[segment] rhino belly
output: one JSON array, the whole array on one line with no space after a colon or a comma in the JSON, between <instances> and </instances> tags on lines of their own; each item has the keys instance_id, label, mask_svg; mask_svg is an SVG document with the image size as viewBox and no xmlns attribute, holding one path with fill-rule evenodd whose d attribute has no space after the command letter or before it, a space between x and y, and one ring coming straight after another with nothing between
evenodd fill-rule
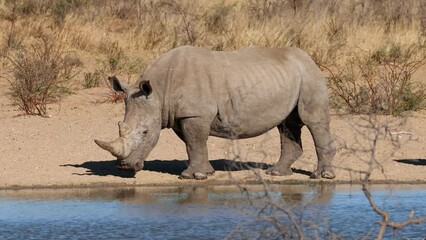
<instances>
[{"instance_id":1,"label":"rhino belly","mask_svg":"<svg viewBox=\"0 0 426 240\"><path fill-rule=\"evenodd\" d=\"M232 106L228 106L224 108L219 108L219 110L211 125L210 131L210 135L224 138L237 139L255 137L265 133L275 127L282 123L295 107L297 103L297 98L296 94L292 96L288 96L288 95L273 101L269 100L261 101L254 99L243 99L239 103L234 100Z\"/></svg>"},{"instance_id":2,"label":"rhino belly","mask_svg":"<svg viewBox=\"0 0 426 240\"><path fill-rule=\"evenodd\" d=\"M248 122L241 123L243 124L252 126L250 128L246 128L236 124L225 124L221 123L219 119L215 118L211 127L210 135L213 136L230 139L239 139L255 137L265 133L278 125L282 121L272 122L264 122L261 124L255 124Z\"/></svg>"}]
</instances>

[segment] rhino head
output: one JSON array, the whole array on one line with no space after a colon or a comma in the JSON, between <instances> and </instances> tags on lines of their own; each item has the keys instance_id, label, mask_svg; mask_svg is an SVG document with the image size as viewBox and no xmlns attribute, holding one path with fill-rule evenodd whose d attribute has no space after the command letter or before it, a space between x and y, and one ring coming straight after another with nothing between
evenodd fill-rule
<instances>
[{"instance_id":1,"label":"rhino head","mask_svg":"<svg viewBox=\"0 0 426 240\"><path fill-rule=\"evenodd\" d=\"M108 77L111 85L115 91L125 92L125 116L123 121L118 123L119 131L119 138L109 142L99 140L95 140L95 143L102 148L110 152L113 156L117 157L118 163L117 167L121 169L128 169L138 171L143 168L143 163L158 141L161 129L161 117L160 104L157 97L153 91L149 81L141 80L132 85L128 85L119 81L116 77Z\"/></svg>"}]
</instances>

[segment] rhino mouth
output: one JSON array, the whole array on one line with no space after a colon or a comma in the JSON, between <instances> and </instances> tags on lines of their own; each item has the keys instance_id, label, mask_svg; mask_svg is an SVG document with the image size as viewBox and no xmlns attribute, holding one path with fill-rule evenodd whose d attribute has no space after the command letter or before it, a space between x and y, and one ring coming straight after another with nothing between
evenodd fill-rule
<instances>
[{"instance_id":1,"label":"rhino mouth","mask_svg":"<svg viewBox=\"0 0 426 240\"><path fill-rule=\"evenodd\" d=\"M130 127L125 123L124 122L120 122L118 123L119 131L119 137L116 139L112 141L108 142L96 139L94 140L97 145L103 149L108 151L114 156L118 158L116 159L123 159L127 158L130 154L130 148L126 145L128 145L126 139L129 138L131 131Z\"/></svg>"},{"instance_id":2,"label":"rhino mouth","mask_svg":"<svg viewBox=\"0 0 426 240\"><path fill-rule=\"evenodd\" d=\"M138 162L135 164L131 164L123 160L118 160L117 167L118 169L126 171L132 171L137 172L143 169L143 162Z\"/></svg>"}]
</instances>

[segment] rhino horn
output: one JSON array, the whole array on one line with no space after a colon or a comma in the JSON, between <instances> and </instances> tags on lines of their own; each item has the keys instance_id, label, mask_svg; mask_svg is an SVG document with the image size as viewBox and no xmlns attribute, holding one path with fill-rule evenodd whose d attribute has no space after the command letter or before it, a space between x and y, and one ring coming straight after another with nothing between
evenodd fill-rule
<instances>
[{"instance_id":1,"label":"rhino horn","mask_svg":"<svg viewBox=\"0 0 426 240\"><path fill-rule=\"evenodd\" d=\"M119 136L123 138L126 138L130 136L131 130L131 129L126 123L122 122L118 122L119 132Z\"/></svg>"},{"instance_id":2,"label":"rhino horn","mask_svg":"<svg viewBox=\"0 0 426 240\"><path fill-rule=\"evenodd\" d=\"M107 142L99 140L94 140L97 145L102 148L108 151L114 156L118 158L122 159L126 157L126 152L124 146L124 142L123 138L120 137L113 141L109 142Z\"/></svg>"}]
</instances>

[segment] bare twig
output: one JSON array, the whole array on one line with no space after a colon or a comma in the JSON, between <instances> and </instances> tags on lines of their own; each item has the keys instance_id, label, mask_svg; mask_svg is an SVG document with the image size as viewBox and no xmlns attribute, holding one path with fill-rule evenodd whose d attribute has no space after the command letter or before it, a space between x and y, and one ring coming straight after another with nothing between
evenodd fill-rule
<instances>
[{"instance_id":1,"label":"bare twig","mask_svg":"<svg viewBox=\"0 0 426 240\"><path fill-rule=\"evenodd\" d=\"M385 232L387 227L391 227L394 231L398 229L401 229L408 225L413 224L421 224L425 222L426 220L426 216L423 216L419 218L414 218L414 211L410 212L408 220L407 220L403 222L396 222L390 221L390 214L385 211L381 209L376 205L372 195L369 190L366 182L364 182L362 186L362 189L364 194L369 202L369 203L372 208L378 215L382 217L382 221L380 223L380 227L378 233L376 237L377 240L383 239Z\"/></svg>"}]
</instances>

